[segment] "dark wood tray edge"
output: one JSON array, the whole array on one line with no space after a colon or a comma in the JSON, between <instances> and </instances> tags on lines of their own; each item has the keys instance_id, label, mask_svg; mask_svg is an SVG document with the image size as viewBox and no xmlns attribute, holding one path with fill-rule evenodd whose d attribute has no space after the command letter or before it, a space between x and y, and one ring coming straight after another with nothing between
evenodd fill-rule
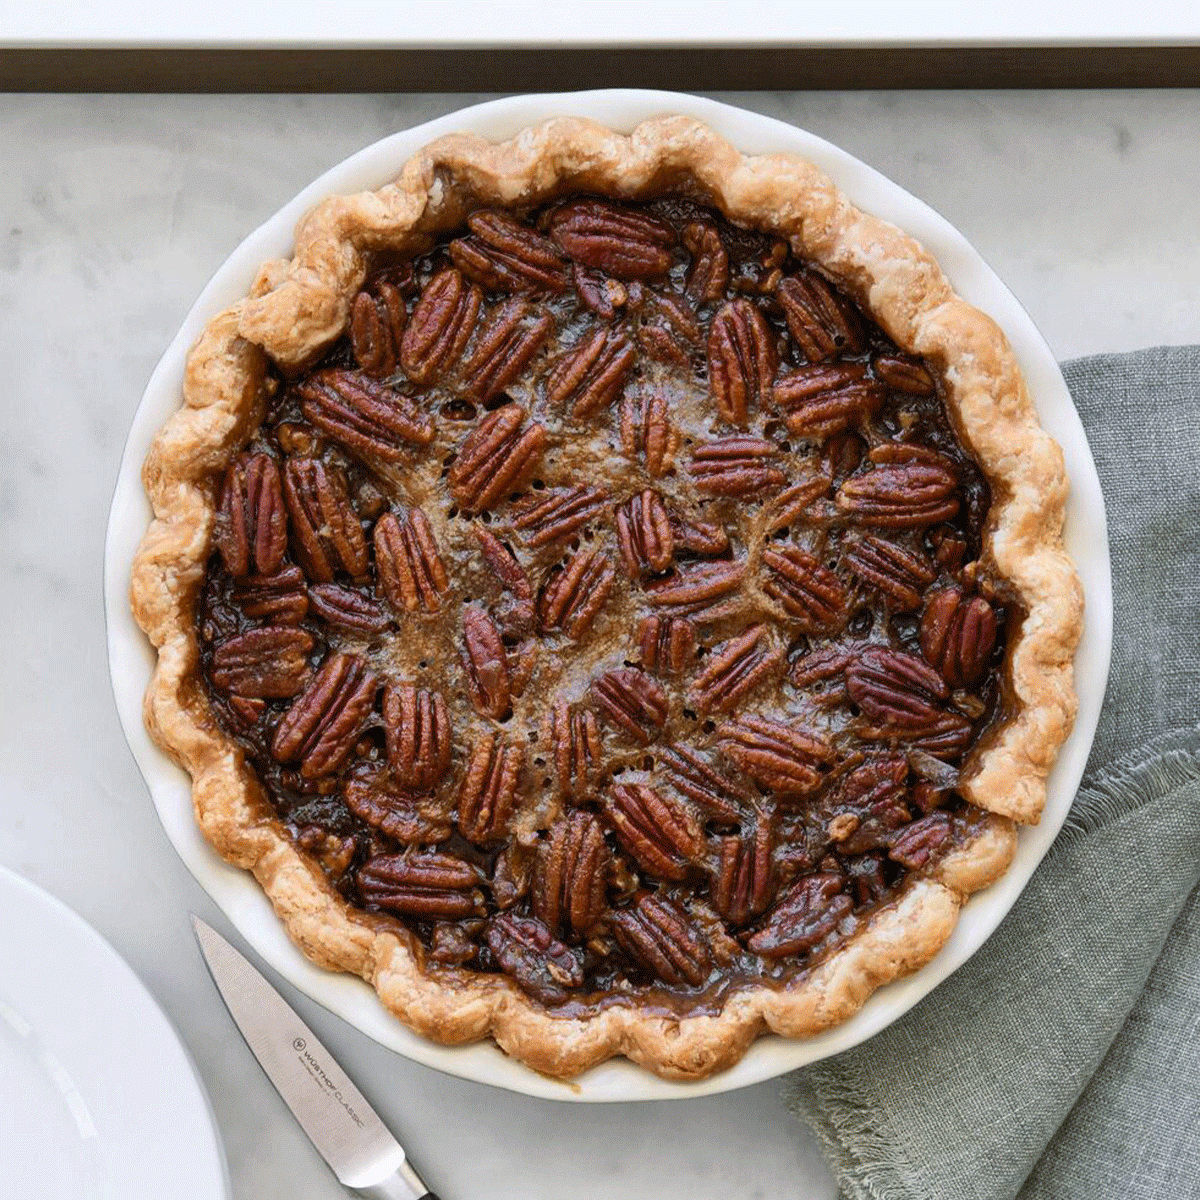
<instances>
[{"instance_id":1,"label":"dark wood tray edge","mask_svg":"<svg viewBox=\"0 0 1200 1200\"><path fill-rule=\"evenodd\" d=\"M0 48L0 90L25 92L517 92L634 86L689 90L775 90L1200 87L1200 46L1173 46L857 48L798 47L696 48L346 49Z\"/></svg>"}]
</instances>

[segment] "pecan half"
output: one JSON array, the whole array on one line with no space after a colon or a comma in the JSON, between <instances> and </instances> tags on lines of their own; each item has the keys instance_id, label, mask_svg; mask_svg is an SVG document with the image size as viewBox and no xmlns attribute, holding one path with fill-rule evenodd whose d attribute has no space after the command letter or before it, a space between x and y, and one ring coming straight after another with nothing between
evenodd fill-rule
<instances>
[{"instance_id":1,"label":"pecan half","mask_svg":"<svg viewBox=\"0 0 1200 1200\"><path fill-rule=\"evenodd\" d=\"M315 676L281 719L276 729L271 749L276 760L283 763L300 761L300 774L307 779L319 778L334 772L348 758L369 717L378 685L378 678L361 659L347 654L335 654L327 658Z\"/></svg>"},{"instance_id":2,"label":"pecan half","mask_svg":"<svg viewBox=\"0 0 1200 1200\"><path fill-rule=\"evenodd\" d=\"M581 987L585 979L582 954L556 939L544 923L535 917L519 916L512 913L502 913L491 919L487 932L487 944L499 968L514 979L523 990L544 1004L552 1005L564 1003L568 997L568 989Z\"/></svg>"},{"instance_id":3,"label":"pecan half","mask_svg":"<svg viewBox=\"0 0 1200 1200\"><path fill-rule=\"evenodd\" d=\"M590 710L578 707L559 697L548 710L544 724L544 736L550 747L556 774L557 792L560 796L581 797L587 792L595 777L601 754L601 738L594 714Z\"/></svg>"},{"instance_id":4,"label":"pecan half","mask_svg":"<svg viewBox=\"0 0 1200 1200\"><path fill-rule=\"evenodd\" d=\"M750 300L739 298L722 306L714 317L709 331L708 356L710 390L719 412L726 421L743 428L747 425L750 406L758 403L769 393L777 364L775 337L759 309Z\"/></svg>"},{"instance_id":5,"label":"pecan half","mask_svg":"<svg viewBox=\"0 0 1200 1200\"><path fill-rule=\"evenodd\" d=\"M620 554L626 573L636 580L646 571L661 572L669 566L673 559L674 543L671 520L659 494L652 489L645 489L616 509L616 525Z\"/></svg>"},{"instance_id":6,"label":"pecan half","mask_svg":"<svg viewBox=\"0 0 1200 1200\"><path fill-rule=\"evenodd\" d=\"M773 894L772 848L773 844L770 825L765 819L756 824L753 837L729 836L720 839L716 867L711 881L710 896L713 906L732 928L742 927L766 909Z\"/></svg>"},{"instance_id":7,"label":"pecan half","mask_svg":"<svg viewBox=\"0 0 1200 1200\"><path fill-rule=\"evenodd\" d=\"M447 248L450 258L463 274L491 291L502 292L564 292L568 286L567 266L551 242L531 227L499 209L474 211L466 220L472 235L453 240Z\"/></svg>"},{"instance_id":8,"label":"pecan half","mask_svg":"<svg viewBox=\"0 0 1200 1200\"><path fill-rule=\"evenodd\" d=\"M955 712L945 712L939 718L918 732L906 734L906 741L912 750L922 750L937 758L952 760L960 755L971 742L974 730L971 721ZM880 736L891 736L895 730L886 726L878 732ZM863 730L861 736L870 736L873 731Z\"/></svg>"},{"instance_id":9,"label":"pecan half","mask_svg":"<svg viewBox=\"0 0 1200 1200\"><path fill-rule=\"evenodd\" d=\"M879 383L866 377L865 365L854 362L840 362L829 364L815 364L799 368L775 381L773 393L775 403L783 411L788 430L805 438L821 441L858 424L880 409L885 399L885 390Z\"/></svg>"},{"instance_id":10,"label":"pecan half","mask_svg":"<svg viewBox=\"0 0 1200 1200\"><path fill-rule=\"evenodd\" d=\"M606 907L607 876L611 857L600 822L591 813L576 810L556 820L539 845L534 870L532 897L532 911L550 930L584 935L599 921Z\"/></svg>"},{"instance_id":11,"label":"pecan half","mask_svg":"<svg viewBox=\"0 0 1200 1200\"><path fill-rule=\"evenodd\" d=\"M463 644L461 656L469 692L476 711L485 716L499 719L508 711L511 701L511 673L503 641L494 621L486 611L474 604L463 609Z\"/></svg>"},{"instance_id":12,"label":"pecan half","mask_svg":"<svg viewBox=\"0 0 1200 1200\"><path fill-rule=\"evenodd\" d=\"M304 416L330 437L357 455L393 462L403 458L410 445L428 445L434 438L434 426L430 417L417 411L410 400L364 372L330 369L313 375L296 387Z\"/></svg>"},{"instance_id":13,"label":"pecan half","mask_svg":"<svg viewBox=\"0 0 1200 1200\"><path fill-rule=\"evenodd\" d=\"M881 352L872 357L872 368L876 377L894 391L909 395L924 396L933 395L936 389L934 378L919 359L899 352Z\"/></svg>"},{"instance_id":14,"label":"pecan half","mask_svg":"<svg viewBox=\"0 0 1200 1200\"><path fill-rule=\"evenodd\" d=\"M545 444L545 431L541 425L533 422L523 429L526 411L516 404L508 404L487 415L465 439L450 470L448 479L451 492L464 511L476 512L489 508L520 485L537 464Z\"/></svg>"},{"instance_id":15,"label":"pecan half","mask_svg":"<svg viewBox=\"0 0 1200 1200\"><path fill-rule=\"evenodd\" d=\"M928 459L912 454L912 447L895 447L905 456L899 462L891 447L876 447L870 454L875 469L846 479L840 487L836 499L838 509L867 524L888 528L910 528L934 524L954 516L960 507L954 474L931 454Z\"/></svg>"},{"instance_id":16,"label":"pecan half","mask_svg":"<svg viewBox=\"0 0 1200 1200\"><path fill-rule=\"evenodd\" d=\"M478 845L488 844L504 836L517 799L517 791L524 765L524 750L519 746L507 745L491 732L474 741L458 797L457 810L457 825L463 837Z\"/></svg>"},{"instance_id":17,"label":"pecan half","mask_svg":"<svg viewBox=\"0 0 1200 1200\"><path fill-rule=\"evenodd\" d=\"M694 451L689 471L695 480L698 491L711 495L749 497L771 487L783 486L787 478L777 463L778 448L773 441L749 436L733 436L718 439L701 446Z\"/></svg>"},{"instance_id":18,"label":"pecan half","mask_svg":"<svg viewBox=\"0 0 1200 1200\"><path fill-rule=\"evenodd\" d=\"M920 645L925 658L938 669L948 685L953 688L968 687L980 682L986 673L987 665L995 646L998 632L996 613L990 603L981 596L968 596L957 586L935 592L929 599L920 622Z\"/></svg>"},{"instance_id":19,"label":"pecan half","mask_svg":"<svg viewBox=\"0 0 1200 1200\"><path fill-rule=\"evenodd\" d=\"M943 713L941 702L948 697L948 689L937 671L916 656L875 646L864 650L846 670L846 687L850 698L868 719L894 729L921 731L936 723Z\"/></svg>"},{"instance_id":20,"label":"pecan half","mask_svg":"<svg viewBox=\"0 0 1200 1200\"><path fill-rule=\"evenodd\" d=\"M355 588L336 583L312 585L309 590L310 611L325 621L328 626L359 636L368 637L380 634L390 626L391 619L379 601Z\"/></svg>"},{"instance_id":21,"label":"pecan half","mask_svg":"<svg viewBox=\"0 0 1200 1200\"><path fill-rule=\"evenodd\" d=\"M602 801L603 812L623 848L646 871L660 879L678 881L684 878L692 862L701 856L704 850L704 838L700 824L685 803L643 784L614 784Z\"/></svg>"},{"instance_id":22,"label":"pecan half","mask_svg":"<svg viewBox=\"0 0 1200 1200\"><path fill-rule=\"evenodd\" d=\"M681 240L691 256L685 283L685 292L695 303L716 302L724 296L729 284L729 257L716 226L708 221L690 221L681 231Z\"/></svg>"},{"instance_id":23,"label":"pecan half","mask_svg":"<svg viewBox=\"0 0 1200 1200\"><path fill-rule=\"evenodd\" d=\"M776 792L807 795L823 783L821 767L832 760L834 754L827 742L806 729L756 716L748 716L718 725L716 732L718 746L727 757L757 783Z\"/></svg>"},{"instance_id":24,"label":"pecan half","mask_svg":"<svg viewBox=\"0 0 1200 1200\"><path fill-rule=\"evenodd\" d=\"M400 362L405 374L418 386L428 386L436 383L456 365L464 351L478 320L482 303L482 292L477 286L468 283L457 269L447 268L434 277L423 290L412 311L400 344Z\"/></svg>"},{"instance_id":25,"label":"pecan half","mask_svg":"<svg viewBox=\"0 0 1200 1200\"><path fill-rule=\"evenodd\" d=\"M354 577L366 576L368 568L367 546L359 518L351 503L344 474L316 458L292 458L287 461L284 471L284 493L291 519L293 552L310 580L321 583L332 582L337 571L342 570Z\"/></svg>"},{"instance_id":26,"label":"pecan half","mask_svg":"<svg viewBox=\"0 0 1200 1200\"><path fill-rule=\"evenodd\" d=\"M376 378L388 378L397 371L400 341L407 322L407 308L401 291L395 284L385 280L379 283L374 294L365 290L358 293L352 306L350 324L350 339L355 358L362 370Z\"/></svg>"},{"instance_id":27,"label":"pecan half","mask_svg":"<svg viewBox=\"0 0 1200 1200\"><path fill-rule=\"evenodd\" d=\"M746 790L720 772L698 751L685 745L678 744L659 753L659 759L674 787L701 807L708 815L725 824L737 824L742 819L743 810L752 806L752 799Z\"/></svg>"},{"instance_id":28,"label":"pecan half","mask_svg":"<svg viewBox=\"0 0 1200 1200\"><path fill-rule=\"evenodd\" d=\"M513 527L521 533L527 545L535 549L572 537L603 511L608 501L608 493L602 488L581 484L570 487L554 488L532 492L513 505L509 513Z\"/></svg>"},{"instance_id":29,"label":"pecan half","mask_svg":"<svg viewBox=\"0 0 1200 1200\"><path fill-rule=\"evenodd\" d=\"M861 320L853 304L822 276L814 272L805 272L782 279L776 289L775 296L783 310L792 339L810 363L824 362L843 352L859 354L866 344Z\"/></svg>"},{"instance_id":30,"label":"pecan half","mask_svg":"<svg viewBox=\"0 0 1200 1200\"><path fill-rule=\"evenodd\" d=\"M784 652L773 644L764 625L756 625L723 644L714 651L705 668L695 679L688 694L689 705L701 713L729 711L755 688L782 670L785 660Z\"/></svg>"},{"instance_id":31,"label":"pecan half","mask_svg":"<svg viewBox=\"0 0 1200 1200\"><path fill-rule=\"evenodd\" d=\"M625 334L600 327L579 339L558 361L545 378L545 396L548 403L557 407L569 404L574 417L585 417L609 406L620 395L625 381L636 362L637 354L630 340Z\"/></svg>"},{"instance_id":32,"label":"pecan half","mask_svg":"<svg viewBox=\"0 0 1200 1200\"><path fill-rule=\"evenodd\" d=\"M589 692L592 702L603 717L638 744L645 745L651 742L665 723L668 713L668 698L659 684L644 672L635 668L620 668L603 673L592 681Z\"/></svg>"},{"instance_id":33,"label":"pecan half","mask_svg":"<svg viewBox=\"0 0 1200 1200\"><path fill-rule=\"evenodd\" d=\"M611 591L615 578L615 569L607 555L595 547L578 551L569 559L562 570L550 578L539 600L539 619L543 630L561 628L570 638L578 640L586 633L602 609Z\"/></svg>"},{"instance_id":34,"label":"pecan half","mask_svg":"<svg viewBox=\"0 0 1200 1200\"><path fill-rule=\"evenodd\" d=\"M393 772L404 786L421 791L432 791L449 770L451 755L451 725L444 699L440 692L417 687L412 683L391 683L385 689L382 709L388 759Z\"/></svg>"},{"instance_id":35,"label":"pecan half","mask_svg":"<svg viewBox=\"0 0 1200 1200\"><path fill-rule=\"evenodd\" d=\"M380 586L392 608L398 612L422 609L430 613L438 611L450 582L440 555L430 522L421 509L413 507L402 521L394 512L386 512L377 520L373 533L376 570Z\"/></svg>"},{"instance_id":36,"label":"pecan half","mask_svg":"<svg viewBox=\"0 0 1200 1200\"><path fill-rule=\"evenodd\" d=\"M839 624L845 616L847 600L846 589L836 574L825 566L818 557L799 547L789 546L781 549L765 548L761 558L770 573L762 589L779 602L787 612L797 619L797 627L806 632L814 632Z\"/></svg>"},{"instance_id":37,"label":"pecan half","mask_svg":"<svg viewBox=\"0 0 1200 1200\"><path fill-rule=\"evenodd\" d=\"M640 622L637 638L637 648L643 668L651 672L678 674L691 661L696 645L697 635L695 625L686 617L648 615Z\"/></svg>"},{"instance_id":38,"label":"pecan half","mask_svg":"<svg viewBox=\"0 0 1200 1200\"><path fill-rule=\"evenodd\" d=\"M513 298L501 305L482 323L479 335L471 355L463 365L462 376L466 382L465 393L481 405L502 394L524 371L553 331L555 321L549 313L540 313L529 302Z\"/></svg>"},{"instance_id":39,"label":"pecan half","mask_svg":"<svg viewBox=\"0 0 1200 1200\"><path fill-rule=\"evenodd\" d=\"M252 574L272 575L280 568L287 545L287 518L277 465L269 455L260 453L241 457L230 464L225 476L213 528L213 541L230 575L236 578Z\"/></svg>"},{"instance_id":40,"label":"pecan half","mask_svg":"<svg viewBox=\"0 0 1200 1200\"><path fill-rule=\"evenodd\" d=\"M770 913L764 923L746 942L752 952L768 958L781 958L810 951L832 932L853 909L853 900L843 891L844 881L841 875L833 872L818 872L803 877L794 884Z\"/></svg>"},{"instance_id":41,"label":"pecan half","mask_svg":"<svg viewBox=\"0 0 1200 1200\"><path fill-rule=\"evenodd\" d=\"M671 251L676 243L676 235L672 226L648 213L603 200L584 199L567 202L555 210L550 220L550 234L556 244L574 261L624 280L649 280L665 277L674 260Z\"/></svg>"},{"instance_id":42,"label":"pecan half","mask_svg":"<svg viewBox=\"0 0 1200 1200\"><path fill-rule=\"evenodd\" d=\"M887 856L910 870L919 870L925 868L949 839L952 825L952 817L946 812L934 812L909 824L892 837Z\"/></svg>"},{"instance_id":43,"label":"pecan half","mask_svg":"<svg viewBox=\"0 0 1200 1200\"><path fill-rule=\"evenodd\" d=\"M615 912L612 918L613 934L622 948L652 976L672 987L699 987L705 983L713 968L711 953L700 932L678 904L662 895L642 894L634 903Z\"/></svg>"},{"instance_id":44,"label":"pecan half","mask_svg":"<svg viewBox=\"0 0 1200 1200\"><path fill-rule=\"evenodd\" d=\"M848 569L863 583L878 590L891 602L890 606L897 612L910 612L919 607L924 590L937 578L937 569L925 556L874 535L866 535L848 545L844 553L844 560Z\"/></svg>"},{"instance_id":45,"label":"pecan half","mask_svg":"<svg viewBox=\"0 0 1200 1200\"><path fill-rule=\"evenodd\" d=\"M653 477L660 475L666 470L673 458L678 441L678 435L669 420L669 407L663 394L642 392L636 396L627 396L621 403L619 417L619 429L623 453L633 461L641 454L644 460L647 473Z\"/></svg>"},{"instance_id":46,"label":"pecan half","mask_svg":"<svg viewBox=\"0 0 1200 1200\"><path fill-rule=\"evenodd\" d=\"M451 835L452 825L444 810L428 795L415 794L385 771L362 771L351 775L344 786L342 795L348 809L366 823L404 845L433 845L444 841Z\"/></svg>"},{"instance_id":47,"label":"pecan half","mask_svg":"<svg viewBox=\"0 0 1200 1200\"><path fill-rule=\"evenodd\" d=\"M511 636L523 636L532 632L535 625L535 616L533 591L526 573L509 549L493 534L481 525L474 525L474 531L479 543L482 556L493 575L500 583L504 593L496 607L496 623L504 633Z\"/></svg>"},{"instance_id":48,"label":"pecan half","mask_svg":"<svg viewBox=\"0 0 1200 1200\"><path fill-rule=\"evenodd\" d=\"M270 576L254 575L236 581L231 592L232 599L247 617L273 624L295 625L302 621L308 610L308 597L303 573L299 567L288 565Z\"/></svg>"},{"instance_id":49,"label":"pecan half","mask_svg":"<svg viewBox=\"0 0 1200 1200\"><path fill-rule=\"evenodd\" d=\"M479 875L474 867L449 853L426 851L373 856L357 872L357 889L362 902L368 906L418 918L451 920L484 915L485 908Z\"/></svg>"},{"instance_id":50,"label":"pecan half","mask_svg":"<svg viewBox=\"0 0 1200 1200\"><path fill-rule=\"evenodd\" d=\"M644 589L650 603L655 607L669 609L679 615L696 614L712 608L737 589L745 575L746 565L744 560L697 564L682 568L667 578L652 580Z\"/></svg>"},{"instance_id":51,"label":"pecan half","mask_svg":"<svg viewBox=\"0 0 1200 1200\"><path fill-rule=\"evenodd\" d=\"M308 657L313 647L313 639L307 632L284 625L268 626L241 633L216 644L213 649L210 676L217 687L244 697L264 699L293 697L301 689L308 675Z\"/></svg>"}]
</instances>

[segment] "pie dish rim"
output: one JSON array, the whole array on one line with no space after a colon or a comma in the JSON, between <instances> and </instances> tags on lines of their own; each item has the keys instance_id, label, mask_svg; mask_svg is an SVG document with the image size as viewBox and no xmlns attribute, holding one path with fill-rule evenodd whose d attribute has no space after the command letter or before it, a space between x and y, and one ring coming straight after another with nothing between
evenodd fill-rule
<instances>
[{"instance_id":1,"label":"pie dish rim","mask_svg":"<svg viewBox=\"0 0 1200 1200\"><path fill-rule=\"evenodd\" d=\"M557 100L562 100L562 97L553 97ZM568 97L568 100L573 100L571 99L575 97ZM460 115L461 117L461 114L457 114L455 115ZM412 131L415 132L417 131Z\"/></svg>"}]
</instances>

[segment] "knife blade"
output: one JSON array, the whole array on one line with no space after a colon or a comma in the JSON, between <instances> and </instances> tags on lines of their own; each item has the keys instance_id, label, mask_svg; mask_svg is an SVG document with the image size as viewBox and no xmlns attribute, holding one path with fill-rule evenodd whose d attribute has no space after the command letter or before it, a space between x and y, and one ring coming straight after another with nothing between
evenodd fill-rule
<instances>
[{"instance_id":1,"label":"knife blade","mask_svg":"<svg viewBox=\"0 0 1200 1200\"><path fill-rule=\"evenodd\" d=\"M265 977L216 930L192 913L192 922L203 957L222 999L256 1059L310 1140L342 1184L372 1200L437 1200L406 1160L405 1151L331 1054Z\"/></svg>"}]
</instances>

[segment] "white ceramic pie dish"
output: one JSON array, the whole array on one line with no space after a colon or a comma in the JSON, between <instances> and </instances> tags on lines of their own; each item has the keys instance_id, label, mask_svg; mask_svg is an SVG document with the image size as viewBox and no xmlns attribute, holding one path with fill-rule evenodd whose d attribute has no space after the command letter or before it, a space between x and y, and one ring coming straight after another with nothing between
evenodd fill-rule
<instances>
[{"instance_id":1,"label":"white ceramic pie dish","mask_svg":"<svg viewBox=\"0 0 1200 1200\"><path fill-rule=\"evenodd\" d=\"M121 721L169 837L193 873L252 946L295 986L382 1044L414 1060L465 1078L551 1099L618 1101L695 1096L749 1085L850 1047L897 1019L979 948L1013 904L1065 818L1086 761L1104 693L1111 642L1111 587L1102 495L1084 433L1052 353L1019 303L963 237L926 205L845 152L790 125L712 101L666 92L612 91L575 94L515 97L469 108L377 142L327 172L246 239L212 278L159 363L135 416L115 493L107 539L105 591L112 679ZM626 133L644 118L673 112L695 116L747 153L794 152L825 169L858 206L897 224L929 247L960 294L998 321L1014 347L1044 425L1063 447L1073 490L1067 511L1066 540L1088 596L1084 633L1076 660L1079 715L1050 780L1046 809L1040 826L1022 831L1015 860L1004 878L966 904L952 938L939 955L916 975L878 991L850 1022L803 1042L764 1037L730 1070L694 1084L663 1081L620 1059L601 1064L570 1084L548 1079L507 1058L490 1042L455 1048L438 1046L408 1031L380 1005L373 991L361 980L316 969L292 946L253 877L224 863L207 844L191 816L190 779L151 742L141 722L141 700L153 667L154 652L129 613L128 569L151 514L137 473L156 430L178 406L186 353L208 319L246 293L261 262L289 254L293 227L310 205L331 194L377 188L392 179L409 156L426 143L449 132L470 131L498 141L553 115L583 115Z\"/></svg>"}]
</instances>

